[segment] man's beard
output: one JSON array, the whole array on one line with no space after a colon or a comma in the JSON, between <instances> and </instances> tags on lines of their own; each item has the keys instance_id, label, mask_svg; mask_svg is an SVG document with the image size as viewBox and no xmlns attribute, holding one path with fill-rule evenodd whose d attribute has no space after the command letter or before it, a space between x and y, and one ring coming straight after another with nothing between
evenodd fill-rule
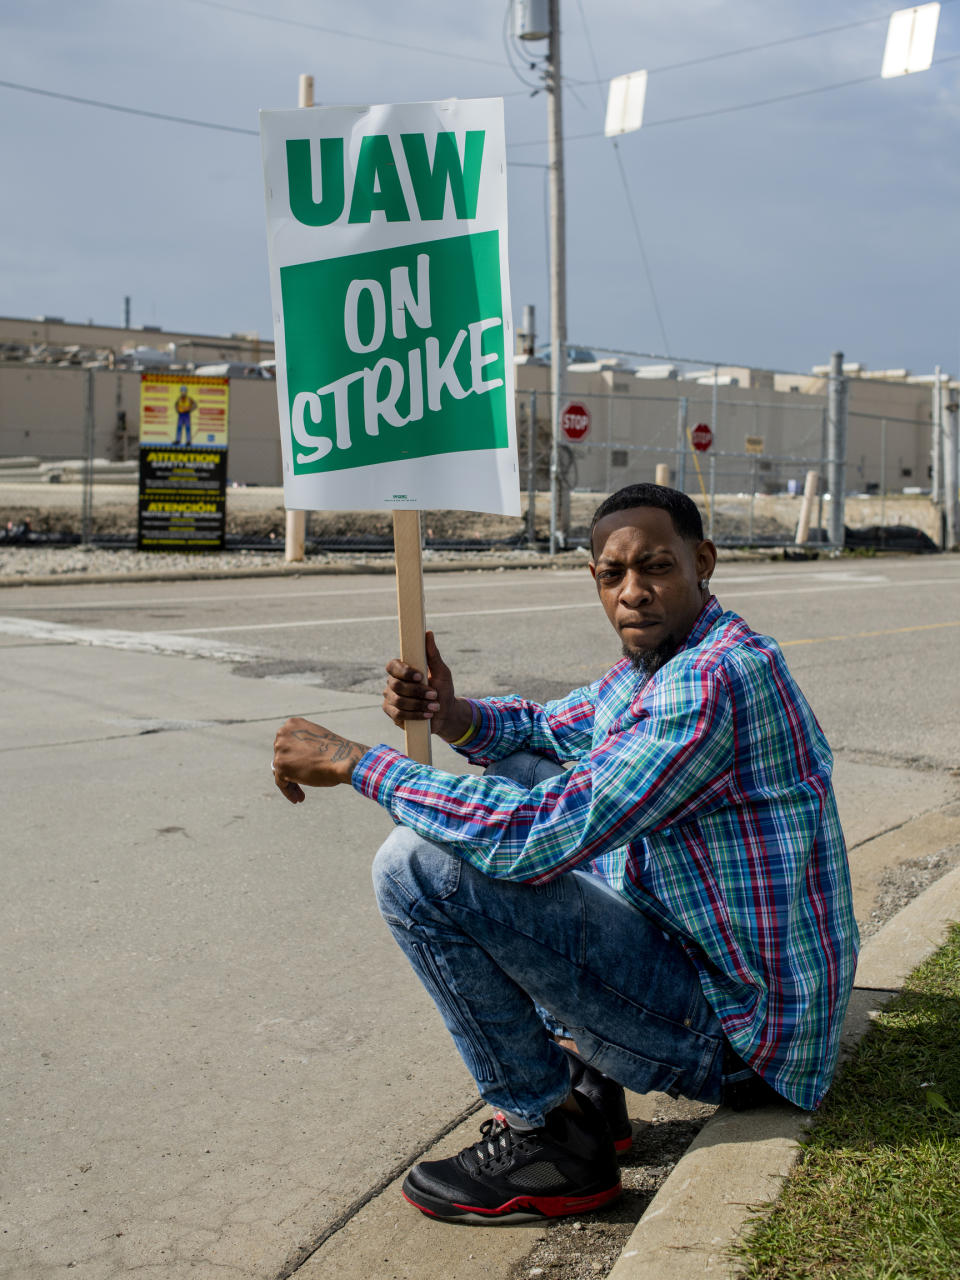
<instances>
[{"instance_id":1,"label":"man's beard","mask_svg":"<svg viewBox=\"0 0 960 1280\"><path fill-rule=\"evenodd\" d=\"M624 645L623 650L624 657L628 658L636 671L651 676L666 664L678 651L679 645L673 637L667 637L657 646L647 649L640 649Z\"/></svg>"}]
</instances>

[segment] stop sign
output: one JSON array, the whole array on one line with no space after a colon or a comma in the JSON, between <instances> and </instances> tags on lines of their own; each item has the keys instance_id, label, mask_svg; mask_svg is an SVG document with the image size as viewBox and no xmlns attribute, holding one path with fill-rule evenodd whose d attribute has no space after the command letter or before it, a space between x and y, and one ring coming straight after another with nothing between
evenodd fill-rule
<instances>
[{"instance_id":1,"label":"stop sign","mask_svg":"<svg viewBox=\"0 0 960 1280\"><path fill-rule=\"evenodd\" d=\"M561 427L567 439L574 442L581 440L588 433L591 423L590 413L586 406L578 402L570 402L563 409L561 415Z\"/></svg>"},{"instance_id":2,"label":"stop sign","mask_svg":"<svg viewBox=\"0 0 960 1280\"><path fill-rule=\"evenodd\" d=\"M713 434L709 425L705 423L699 423L693 430L691 434L691 438L693 446L696 450L702 452L709 449L713 440Z\"/></svg>"}]
</instances>

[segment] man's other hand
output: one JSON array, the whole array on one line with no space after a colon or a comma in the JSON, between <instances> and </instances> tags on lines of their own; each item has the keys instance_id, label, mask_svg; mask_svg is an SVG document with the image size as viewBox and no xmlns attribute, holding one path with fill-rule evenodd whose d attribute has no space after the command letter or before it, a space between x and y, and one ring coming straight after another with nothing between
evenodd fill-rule
<instances>
[{"instance_id":1,"label":"man's other hand","mask_svg":"<svg viewBox=\"0 0 960 1280\"><path fill-rule=\"evenodd\" d=\"M425 634L428 669L428 679L414 668L397 659L392 659L386 665L388 679L383 699L383 711L401 728L406 721L425 720L430 722L431 732L451 742L456 741L470 729L473 719L472 709L467 700L456 698L452 674L441 657L432 630Z\"/></svg>"},{"instance_id":2,"label":"man's other hand","mask_svg":"<svg viewBox=\"0 0 960 1280\"><path fill-rule=\"evenodd\" d=\"M330 787L350 782L355 765L367 748L303 718L295 717L288 720L276 734L274 745L273 770L276 785L291 803L299 803L305 799L304 786L317 787Z\"/></svg>"}]
</instances>

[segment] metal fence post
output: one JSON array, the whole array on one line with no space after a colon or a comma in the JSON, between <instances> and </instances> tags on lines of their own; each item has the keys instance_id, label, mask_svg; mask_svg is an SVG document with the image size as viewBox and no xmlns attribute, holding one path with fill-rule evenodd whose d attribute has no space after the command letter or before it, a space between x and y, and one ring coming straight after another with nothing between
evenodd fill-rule
<instances>
[{"instance_id":1,"label":"metal fence post","mask_svg":"<svg viewBox=\"0 0 960 1280\"><path fill-rule=\"evenodd\" d=\"M952 550L957 547L960 519L960 509L958 509L958 434L958 415L960 408L958 401L958 388L948 388L948 402L946 406L946 418L943 436L944 449L943 470L943 483L946 524L945 531L946 550Z\"/></svg>"},{"instance_id":2,"label":"metal fence post","mask_svg":"<svg viewBox=\"0 0 960 1280\"><path fill-rule=\"evenodd\" d=\"M821 412L821 435L819 473L817 521L817 526L822 534L824 530L823 509L824 505L824 496L829 480L829 468L827 464L828 453L827 411L825 407Z\"/></svg>"},{"instance_id":3,"label":"metal fence post","mask_svg":"<svg viewBox=\"0 0 960 1280\"><path fill-rule=\"evenodd\" d=\"M537 452L537 433L536 404L537 394L535 390L530 392L529 415L528 448L528 465L527 486L528 492L527 525L527 541L530 546L534 545L536 540L536 474Z\"/></svg>"},{"instance_id":4,"label":"metal fence post","mask_svg":"<svg viewBox=\"0 0 960 1280\"><path fill-rule=\"evenodd\" d=\"M84 433L84 458L81 523L81 535L83 545L89 545L92 540L93 506L93 484L95 437L94 398L94 374L92 369L88 369L86 374L85 389Z\"/></svg>"},{"instance_id":5,"label":"metal fence post","mask_svg":"<svg viewBox=\"0 0 960 1280\"><path fill-rule=\"evenodd\" d=\"M748 525L748 543L752 544L754 536L755 501L756 497L757 477L757 466L756 455L751 455L751 477L750 484L751 490L750 495Z\"/></svg>"},{"instance_id":6,"label":"metal fence post","mask_svg":"<svg viewBox=\"0 0 960 1280\"><path fill-rule=\"evenodd\" d=\"M829 542L835 549L842 550L844 543L845 471L847 432L846 403L846 383L843 373L843 352L834 352L832 358L828 389L827 424L828 450L828 472L831 503L829 515Z\"/></svg>"},{"instance_id":7,"label":"metal fence post","mask_svg":"<svg viewBox=\"0 0 960 1280\"><path fill-rule=\"evenodd\" d=\"M710 503L708 519L708 531L707 536L709 540L713 540L714 536L715 516L716 503L715 502L716 480L716 456L711 453L709 470L710 472Z\"/></svg>"},{"instance_id":8,"label":"metal fence post","mask_svg":"<svg viewBox=\"0 0 960 1280\"><path fill-rule=\"evenodd\" d=\"M881 493L880 522L881 529L885 528L885 517L887 486L886 469L887 437L887 421L884 417L881 421L881 446L880 469L880 489Z\"/></svg>"},{"instance_id":9,"label":"metal fence post","mask_svg":"<svg viewBox=\"0 0 960 1280\"><path fill-rule=\"evenodd\" d=\"M678 400L677 426L677 464L676 487L681 493L686 491L685 475L686 471L688 398L684 396Z\"/></svg>"},{"instance_id":10,"label":"metal fence post","mask_svg":"<svg viewBox=\"0 0 960 1280\"><path fill-rule=\"evenodd\" d=\"M551 412L551 439L549 472L550 476L550 513L549 536L549 555L555 555L558 549L558 485L559 463L559 419L557 407L557 391L552 387L550 392Z\"/></svg>"},{"instance_id":11,"label":"metal fence post","mask_svg":"<svg viewBox=\"0 0 960 1280\"><path fill-rule=\"evenodd\" d=\"M614 394L608 394L606 398L607 413L606 418L605 485L605 490L607 494L613 493L612 464L614 402Z\"/></svg>"},{"instance_id":12,"label":"metal fence post","mask_svg":"<svg viewBox=\"0 0 960 1280\"><path fill-rule=\"evenodd\" d=\"M932 395L931 418L931 499L934 504L939 504L942 497L941 464L943 426L943 407L941 368L938 364L935 369L935 379Z\"/></svg>"}]
</instances>

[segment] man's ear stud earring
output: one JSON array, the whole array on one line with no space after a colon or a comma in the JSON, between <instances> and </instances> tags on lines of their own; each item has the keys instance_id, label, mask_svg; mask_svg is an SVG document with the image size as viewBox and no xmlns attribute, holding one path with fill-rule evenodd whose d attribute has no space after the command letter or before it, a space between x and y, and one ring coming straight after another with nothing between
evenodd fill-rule
<instances>
[{"instance_id":1,"label":"man's ear stud earring","mask_svg":"<svg viewBox=\"0 0 960 1280\"><path fill-rule=\"evenodd\" d=\"M710 579L706 578L701 579L699 584L701 589L705 590L709 589L709 580Z\"/></svg>"}]
</instances>

